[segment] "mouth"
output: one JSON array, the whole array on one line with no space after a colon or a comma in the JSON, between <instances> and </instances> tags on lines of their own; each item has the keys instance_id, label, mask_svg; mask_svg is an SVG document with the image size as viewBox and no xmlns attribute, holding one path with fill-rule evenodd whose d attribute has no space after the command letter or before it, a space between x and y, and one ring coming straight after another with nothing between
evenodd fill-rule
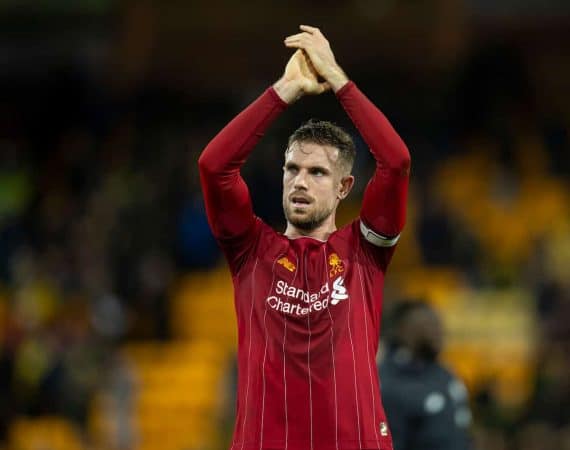
<instances>
[{"instance_id":1,"label":"mouth","mask_svg":"<svg viewBox=\"0 0 570 450\"><path fill-rule=\"evenodd\" d=\"M305 208L309 206L312 202L312 200L308 197L301 195L294 195L290 197L290 201L293 206L297 208Z\"/></svg>"}]
</instances>

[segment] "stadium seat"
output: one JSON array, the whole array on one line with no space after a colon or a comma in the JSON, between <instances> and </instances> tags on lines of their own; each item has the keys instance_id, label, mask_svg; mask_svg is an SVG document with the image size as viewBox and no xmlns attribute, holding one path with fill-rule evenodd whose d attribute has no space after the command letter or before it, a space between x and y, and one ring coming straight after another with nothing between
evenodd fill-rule
<instances>
[{"instance_id":1,"label":"stadium seat","mask_svg":"<svg viewBox=\"0 0 570 450\"><path fill-rule=\"evenodd\" d=\"M69 422L63 418L55 417L46 417L44 418L31 419L21 418L16 421L11 428L9 439L9 448L16 450L36 450L40 449L59 450L85 450L78 430Z\"/></svg>"}]
</instances>

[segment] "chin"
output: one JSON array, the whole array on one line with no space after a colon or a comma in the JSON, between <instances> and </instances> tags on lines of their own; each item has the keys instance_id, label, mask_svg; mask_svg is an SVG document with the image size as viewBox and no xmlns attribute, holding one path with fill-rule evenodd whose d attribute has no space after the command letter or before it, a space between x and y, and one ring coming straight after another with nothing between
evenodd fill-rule
<instances>
[{"instance_id":1,"label":"chin","mask_svg":"<svg viewBox=\"0 0 570 450\"><path fill-rule=\"evenodd\" d=\"M311 231L319 227L326 220L327 216L321 218L317 217L313 214L299 213L289 211L285 214L288 222L297 228L304 231Z\"/></svg>"},{"instance_id":2,"label":"chin","mask_svg":"<svg viewBox=\"0 0 570 450\"><path fill-rule=\"evenodd\" d=\"M288 221L297 228L304 231L311 231L317 228L317 227L321 224L310 220L294 220L292 221Z\"/></svg>"}]
</instances>

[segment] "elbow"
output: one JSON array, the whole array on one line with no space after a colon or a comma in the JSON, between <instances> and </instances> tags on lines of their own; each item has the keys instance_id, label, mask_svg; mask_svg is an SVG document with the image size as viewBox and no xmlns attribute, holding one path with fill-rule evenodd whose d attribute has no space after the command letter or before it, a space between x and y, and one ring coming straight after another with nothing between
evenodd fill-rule
<instances>
[{"instance_id":1,"label":"elbow","mask_svg":"<svg viewBox=\"0 0 570 450\"><path fill-rule=\"evenodd\" d=\"M240 164L235 162L229 161L221 155L216 147L207 146L199 157L198 160L198 166L200 177L203 179L215 179L221 182L224 180L228 180L239 174Z\"/></svg>"},{"instance_id":2,"label":"elbow","mask_svg":"<svg viewBox=\"0 0 570 450\"><path fill-rule=\"evenodd\" d=\"M215 159L209 153L207 147L202 153L198 159L198 165L200 174L213 174L218 170L217 165Z\"/></svg>"},{"instance_id":3,"label":"elbow","mask_svg":"<svg viewBox=\"0 0 570 450\"><path fill-rule=\"evenodd\" d=\"M410 154L406 145L402 142L398 149L395 156L391 162L391 169L392 169L403 175L409 175L410 170L411 166L411 158Z\"/></svg>"},{"instance_id":4,"label":"elbow","mask_svg":"<svg viewBox=\"0 0 570 450\"><path fill-rule=\"evenodd\" d=\"M209 166L208 158L206 158L203 152L199 157L198 160L198 165L199 171L200 173L204 173L208 171L208 164Z\"/></svg>"}]
</instances>

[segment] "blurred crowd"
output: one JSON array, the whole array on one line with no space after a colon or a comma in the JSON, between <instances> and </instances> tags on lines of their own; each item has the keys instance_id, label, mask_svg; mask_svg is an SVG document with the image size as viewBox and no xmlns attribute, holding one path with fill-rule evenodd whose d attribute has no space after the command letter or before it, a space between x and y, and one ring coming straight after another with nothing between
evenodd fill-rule
<instances>
[{"instance_id":1,"label":"blurred crowd","mask_svg":"<svg viewBox=\"0 0 570 450\"><path fill-rule=\"evenodd\" d=\"M5 98L0 107L0 449L7 444L11 425L19 417L62 416L73 422L89 441L89 410L98 392L106 392L128 411L137 380L120 350L125 341L173 339L171 303L178 281L186 273L211 269L222 264L220 252L209 231L201 199L196 163L199 153L219 128L274 80L246 82L231 95L209 99L151 78L126 89L101 76L82 60L28 77L8 76L1 80ZM536 351L531 394L513 411L498 401L491 382L470 393L475 422L473 432L477 450L529 450L570 449L570 100L566 89L564 108L553 107L541 97L541 79L516 45L490 42L473 49L465 60L436 80L382 65L346 69L365 92L384 110L409 146L413 158L412 197L413 216L407 233L417 241L420 264L431 267L454 267L473 289L521 287L530 297L536 326ZM244 169L257 214L276 227L283 227L280 197L280 160L288 134L304 119L314 116L336 121L354 133L360 151L354 171L359 182L353 200L355 208L372 168L371 158L331 95L294 106L263 141ZM556 55L542 64L544 72L561 70ZM119 448L135 448L129 431ZM399 296L390 291L386 302L397 302Z\"/></svg>"}]
</instances>

